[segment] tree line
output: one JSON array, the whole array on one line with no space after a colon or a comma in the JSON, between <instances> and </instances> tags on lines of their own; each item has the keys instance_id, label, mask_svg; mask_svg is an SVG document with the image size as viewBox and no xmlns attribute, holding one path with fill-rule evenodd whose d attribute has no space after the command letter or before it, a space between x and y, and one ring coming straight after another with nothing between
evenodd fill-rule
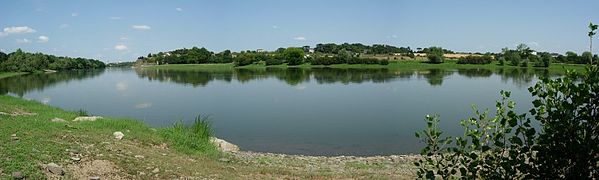
<instances>
[{"instance_id":1,"label":"tree line","mask_svg":"<svg viewBox=\"0 0 599 180\"><path fill-rule=\"evenodd\" d=\"M17 51L7 54L3 53L5 52L0 52L0 71L9 72L36 72L46 70L62 70L85 69L95 69L104 68L106 65L101 61L93 59L81 58L75 58L59 56L50 55L41 53L31 53L25 52L20 49L15 50Z\"/></svg>"}]
</instances>

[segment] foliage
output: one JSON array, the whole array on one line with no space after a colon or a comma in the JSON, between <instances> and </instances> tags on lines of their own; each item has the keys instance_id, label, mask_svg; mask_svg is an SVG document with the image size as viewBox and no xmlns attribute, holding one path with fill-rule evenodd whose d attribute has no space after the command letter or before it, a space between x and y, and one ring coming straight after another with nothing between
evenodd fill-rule
<instances>
[{"instance_id":1,"label":"foliage","mask_svg":"<svg viewBox=\"0 0 599 180\"><path fill-rule=\"evenodd\" d=\"M236 66L244 66L252 64L258 62L254 53L239 53L233 60Z\"/></svg>"},{"instance_id":2,"label":"foliage","mask_svg":"<svg viewBox=\"0 0 599 180\"><path fill-rule=\"evenodd\" d=\"M283 61L277 58L269 58L265 60L265 64L268 66L273 65L279 65L284 63Z\"/></svg>"},{"instance_id":3,"label":"foliage","mask_svg":"<svg viewBox=\"0 0 599 180\"><path fill-rule=\"evenodd\" d=\"M493 58L492 56L488 55L478 56L471 55L464 57L460 57L457 63L460 64L489 64L492 62Z\"/></svg>"},{"instance_id":4,"label":"foliage","mask_svg":"<svg viewBox=\"0 0 599 180\"><path fill-rule=\"evenodd\" d=\"M535 66L540 67L549 67L551 62L556 60L554 59L556 58L553 58L550 54L546 53L542 54L539 61L537 61Z\"/></svg>"},{"instance_id":5,"label":"foliage","mask_svg":"<svg viewBox=\"0 0 599 180\"><path fill-rule=\"evenodd\" d=\"M510 63L510 65L514 66L518 66L521 62L521 57L519 52L514 50L509 50L509 49L503 52L504 55L503 56L505 60L506 61Z\"/></svg>"},{"instance_id":6,"label":"foliage","mask_svg":"<svg viewBox=\"0 0 599 180\"><path fill-rule=\"evenodd\" d=\"M443 63L444 61L444 50L440 47L429 47L426 52L428 61L430 63Z\"/></svg>"},{"instance_id":7,"label":"foliage","mask_svg":"<svg viewBox=\"0 0 599 180\"><path fill-rule=\"evenodd\" d=\"M591 52L586 51L585 53L584 51L576 63L581 64L588 64L592 62L592 60L593 56Z\"/></svg>"},{"instance_id":8,"label":"foliage","mask_svg":"<svg viewBox=\"0 0 599 180\"><path fill-rule=\"evenodd\" d=\"M358 43L348 44L350 43L344 43L339 45L332 43L328 43L326 44L317 44L314 50L317 52L331 54L339 54L339 51L344 50L354 53L378 54L384 54L401 53L412 54L413 56L413 51L408 47L397 47L389 45L375 44L371 46L365 45Z\"/></svg>"},{"instance_id":9,"label":"foliage","mask_svg":"<svg viewBox=\"0 0 599 180\"><path fill-rule=\"evenodd\" d=\"M587 67L587 73L581 74L569 71L565 77L552 80L545 78L529 90L537 99L533 101L534 108L529 111L540 123L542 131L537 133L526 113L518 114L514 111L515 103L509 99L511 93L501 91L502 99L496 103L496 110L495 117L489 117L487 111L481 113L474 107L475 117L460 121L465 130L464 136L455 138L443 137L440 129L438 116L426 116L427 129L415 134L426 145L421 152L423 158L414 164L419 167L417 175L421 178L434 179L438 177L445 179L578 179L594 179L599 177L599 170L597 166L599 162L599 112L599 67Z\"/></svg>"},{"instance_id":10,"label":"foliage","mask_svg":"<svg viewBox=\"0 0 599 180\"><path fill-rule=\"evenodd\" d=\"M99 60L80 58L60 57L38 53L30 53L24 52L20 49L17 49L16 51L7 55L0 53L0 71L15 72L31 72L42 71L47 69L60 70L85 69L91 69L104 68L105 64Z\"/></svg>"},{"instance_id":11,"label":"foliage","mask_svg":"<svg viewBox=\"0 0 599 180\"><path fill-rule=\"evenodd\" d=\"M545 179L595 179L599 177L599 168L597 167L599 160L599 67L587 67L587 73L582 74L570 71L565 77L552 80L547 78L542 78L542 83L538 83L533 87L528 89L537 99L533 101L534 108L530 110L531 114L542 124L542 131L539 136L535 148L537 158L534 161L539 168L538 170L539 176Z\"/></svg>"},{"instance_id":12,"label":"foliage","mask_svg":"<svg viewBox=\"0 0 599 180\"><path fill-rule=\"evenodd\" d=\"M288 48L283 52L283 56L287 62L288 65L299 65L303 63L304 57L304 51L300 48Z\"/></svg>"}]
</instances>

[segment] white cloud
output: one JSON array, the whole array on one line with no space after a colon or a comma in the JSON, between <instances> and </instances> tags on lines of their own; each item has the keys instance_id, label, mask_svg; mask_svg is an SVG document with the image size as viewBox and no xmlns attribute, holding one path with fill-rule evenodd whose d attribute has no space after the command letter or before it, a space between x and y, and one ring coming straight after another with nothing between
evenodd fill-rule
<instances>
[{"instance_id":1,"label":"white cloud","mask_svg":"<svg viewBox=\"0 0 599 180\"><path fill-rule=\"evenodd\" d=\"M292 38L295 40L302 41L306 40L306 38L301 36L297 37Z\"/></svg>"},{"instance_id":2,"label":"white cloud","mask_svg":"<svg viewBox=\"0 0 599 180\"><path fill-rule=\"evenodd\" d=\"M14 27L8 27L4 28L2 32L0 32L0 37L9 35L10 34L17 34L32 33L36 32L36 30L31 28L27 26L20 26L16 27L12 26Z\"/></svg>"},{"instance_id":3,"label":"white cloud","mask_svg":"<svg viewBox=\"0 0 599 180\"><path fill-rule=\"evenodd\" d=\"M273 25L272 28L274 29L278 29L278 26L277 25Z\"/></svg>"},{"instance_id":4,"label":"white cloud","mask_svg":"<svg viewBox=\"0 0 599 180\"><path fill-rule=\"evenodd\" d=\"M146 25L133 25L132 28L139 30L147 30L151 29L151 27Z\"/></svg>"},{"instance_id":5,"label":"white cloud","mask_svg":"<svg viewBox=\"0 0 599 180\"><path fill-rule=\"evenodd\" d=\"M69 24L62 24L58 27L61 29L64 29L69 27Z\"/></svg>"},{"instance_id":6,"label":"white cloud","mask_svg":"<svg viewBox=\"0 0 599 180\"><path fill-rule=\"evenodd\" d=\"M71 13L72 18L73 17L75 17L79 16L79 14L75 12Z\"/></svg>"},{"instance_id":7,"label":"white cloud","mask_svg":"<svg viewBox=\"0 0 599 180\"><path fill-rule=\"evenodd\" d=\"M49 41L49 37L45 36L41 35L43 36L39 36L38 38L38 42L41 43L45 43Z\"/></svg>"},{"instance_id":8,"label":"white cloud","mask_svg":"<svg viewBox=\"0 0 599 180\"><path fill-rule=\"evenodd\" d=\"M20 44L28 43L32 42L31 41L25 38L23 39L16 39L16 42Z\"/></svg>"},{"instance_id":9,"label":"white cloud","mask_svg":"<svg viewBox=\"0 0 599 180\"><path fill-rule=\"evenodd\" d=\"M129 48L125 45L121 44L117 45L113 48L116 50L123 51L121 50L126 50Z\"/></svg>"},{"instance_id":10,"label":"white cloud","mask_svg":"<svg viewBox=\"0 0 599 180\"><path fill-rule=\"evenodd\" d=\"M122 17L114 16L108 18L111 20L118 20L122 19Z\"/></svg>"},{"instance_id":11,"label":"white cloud","mask_svg":"<svg viewBox=\"0 0 599 180\"><path fill-rule=\"evenodd\" d=\"M121 37L118 39L123 40L128 40L130 38L126 37Z\"/></svg>"},{"instance_id":12,"label":"white cloud","mask_svg":"<svg viewBox=\"0 0 599 180\"><path fill-rule=\"evenodd\" d=\"M396 35L392 35L389 37L396 39L394 38L398 38L398 36Z\"/></svg>"},{"instance_id":13,"label":"white cloud","mask_svg":"<svg viewBox=\"0 0 599 180\"><path fill-rule=\"evenodd\" d=\"M175 8L176 11L182 12L184 10L181 8Z\"/></svg>"}]
</instances>

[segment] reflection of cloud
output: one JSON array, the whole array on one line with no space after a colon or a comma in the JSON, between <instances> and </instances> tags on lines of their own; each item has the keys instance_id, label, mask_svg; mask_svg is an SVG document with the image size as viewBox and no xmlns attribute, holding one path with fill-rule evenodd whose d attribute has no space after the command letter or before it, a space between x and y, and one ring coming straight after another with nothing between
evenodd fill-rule
<instances>
[{"instance_id":1,"label":"reflection of cloud","mask_svg":"<svg viewBox=\"0 0 599 180\"><path fill-rule=\"evenodd\" d=\"M118 82L116 85L116 89L119 91L126 91L128 89L128 85L124 82Z\"/></svg>"},{"instance_id":2,"label":"reflection of cloud","mask_svg":"<svg viewBox=\"0 0 599 180\"><path fill-rule=\"evenodd\" d=\"M298 90L302 90L306 89L306 86L300 85L302 86L297 86L294 88Z\"/></svg>"},{"instance_id":3,"label":"reflection of cloud","mask_svg":"<svg viewBox=\"0 0 599 180\"><path fill-rule=\"evenodd\" d=\"M42 98L41 102L44 104L48 104L51 100L51 98L49 97L46 97Z\"/></svg>"},{"instance_id":4,"label":"reflection of cloud","mask_svg":"<svg viewBox=\"0 0 599 180\"><path fill-rule=\"evenodd\" d=\"M134 105L134 108L138 109L142 109L147 108L152 106L152 103L141 103Z\"/></svg>"}]
</instances>

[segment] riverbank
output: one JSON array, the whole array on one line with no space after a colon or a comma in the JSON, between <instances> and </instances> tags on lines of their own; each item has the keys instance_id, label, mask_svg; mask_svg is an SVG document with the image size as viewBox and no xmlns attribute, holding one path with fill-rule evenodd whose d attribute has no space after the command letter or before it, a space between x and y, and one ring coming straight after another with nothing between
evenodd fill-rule
<instances>
[{"instance_id":1,"label":"riverbank","mask_svg":"<svg viewBox=\"0 0 599 180\"><path fill-rule=\"evenodd\" d=\"M163 136L165 129L153 129L138 120L106 117L92 121L72 121L78 117L78 113L63 110L36 102L0 94L0 157L0 179L8 179L15 174L24 176L28 179L58 178L73 179L87 179L91 177L99 177L103 179L171 179L175 178L186 179L289 179L414 179L416 170L412 163L419 156L405 155L392 156L360 157L343 156L337 157L322 157L245 152L224 153L204 152L195 153L180 150L173 145L177 142ZM61 173L47 172L50 162L60 166ZM120 139L115 138L116 132L121 132L124 136Z\"/></svg>"},{"instance_id":2,"label":"riverbank","mask_svg":"<svg viewBox=\"0 0 599 180\"><path fill-rule=\"evenodd\" d=\"M8 78L9 77L21 75L27 74L29 73L23 72L0 72L0 79L4 78Z\"/></svg>"},{"instance_id":3,"label":"riverbank","mask_svg":"<svg viewBox=\"0 0 599 180\"><path fill-rule=\"evenodd\" d=\"M564 72L567 70L578 70L576 71L584 70L585 65L573 64L551 64L549 68L541 67L535 67L531 66L527 67L511 66L507 65L501 66L495 63L478 65L479 64L457 64L457 60L447 60L445 63L437 64L426 63L425 61L407 60L400 61L392 61L387 65L381 65L375 64L371 65L363 64L336 64L327 66L321 65L310 65L308 63L296 66L289 66L285 64L281 65L266 66L265 64L255 64L236 67L233 63L219 64L177 64L144 66L143 68L150 69L173 70L191 70L214 71L222 71L236 69L249 69L272 68L287 68L291 67L302 68L322 68L326 67L331 68L387 68L391 70L403 70L426 69L474 69L478 68L493 69L498 69L502 68L509 69L546 69L553 72Z\"/></svg>"}]
</instances>

